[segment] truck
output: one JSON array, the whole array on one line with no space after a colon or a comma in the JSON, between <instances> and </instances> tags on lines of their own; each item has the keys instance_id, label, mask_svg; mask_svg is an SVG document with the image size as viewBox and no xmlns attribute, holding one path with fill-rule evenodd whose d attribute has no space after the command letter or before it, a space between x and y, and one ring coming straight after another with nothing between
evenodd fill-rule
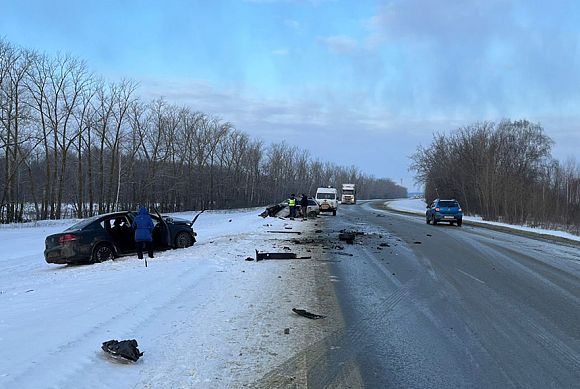
<instances>
[{"instance_id":1,"label":"truck","mask_svg":"<svg viewBox=\"0 0 580 389\"><path fill-rule=\"evenodd\" d=\"M342 190L341 203L344 204L356 204L356 191L355 184L349 184L351 183L347 184L342 184Z\"/></svg>"},{"instance_id":2,"label":"truck","mask_svg":"<svg viewBox=\"0 0 580 389\"><path fill-rule=\"evenodd\" d=\"M332 212L333 216L336 216L338 205L338 199L337 192L336 188L330 187L319 187L316 192L316 196L315 198L320 208L320 212Z\"/></svg>"}]
</instances>

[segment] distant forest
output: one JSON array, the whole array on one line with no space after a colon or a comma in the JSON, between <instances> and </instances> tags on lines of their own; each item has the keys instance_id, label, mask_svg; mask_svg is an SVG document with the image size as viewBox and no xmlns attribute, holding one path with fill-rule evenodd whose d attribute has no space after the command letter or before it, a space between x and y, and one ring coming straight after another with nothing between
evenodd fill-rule
<instances>
[{"instance_id":1,"label":"distant forest","mask_svg":"<svg viewBox=\"0 0 580 389\"><path fill-rule=\"evenodd\" d=\"M307 151L281 143L266 145L235 128L233 124L211 115L185 106L174 105L162 99L144 101L136 95L137 85L134 81L107 82L88 71L85 62L69 56L53 56L17 47L0 38L0 223L69 217L84 217L120 209L135 209L138 205L157 206L163 212L260 206L281 201L292 192L314 194L317 187L331 185L339 188L342 183L356 183L359 198L389 198L406 196L406 190L389 179L378 178L362 173L356 166L345 167L315 159Z\"/></svg>"},{"instance_id":2,"label":"distant forest","mask_svg":"<svg viewBox=\"0 0 580 389\"><path fill-rule=\"evenodd\" d=\"M509 223L567 230L580 235L580 166L574 158L562 163L551 157L552 140L545 134L541 126L524 120L518 121L505 120L498 123L484 122L460 128L449 134L435 134L430 145L418 148L412 157L413 163L412 168L416 171L419 182L425 185L425 194L427 201L437 198L454 198L459 200L467 214L482 216L486 220L501 221Z\"/></svg>"}]
</instances>

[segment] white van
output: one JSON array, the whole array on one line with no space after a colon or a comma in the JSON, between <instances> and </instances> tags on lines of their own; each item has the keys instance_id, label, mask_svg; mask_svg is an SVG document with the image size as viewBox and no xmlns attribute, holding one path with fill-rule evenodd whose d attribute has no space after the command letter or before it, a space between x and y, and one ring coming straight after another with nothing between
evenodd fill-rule
<instances>
[{"instance_id":1,"label":"white van","mask_svg":"<svg viewBox=\"0 0 580 389\"><path fill-rule=\"evenodd\" d=\"M330 187L318 187L315 198L318 203L320 207L320 212L331 212L335 217L338 206L337 189Z\"/></svg>"}]
</instances>

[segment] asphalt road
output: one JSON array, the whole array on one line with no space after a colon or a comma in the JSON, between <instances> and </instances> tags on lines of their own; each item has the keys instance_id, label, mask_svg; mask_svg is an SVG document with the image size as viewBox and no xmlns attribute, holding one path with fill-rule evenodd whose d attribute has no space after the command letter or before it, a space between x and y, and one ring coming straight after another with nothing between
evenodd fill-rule
<instances>
[{"instance_id":1,"label":"asphalt road","mask_svg":"<svg viewBox=\"0 0 580 389\"><path fill-rule=\"evenodd\" d=\"M580 388L580 247L546 242L470 226L427 225L422 218L374 210L372 202L353 206L341 206L337 217L325 217L325 231L331 238L344 228L366 233L357 237L354 244L327 250L331 275L346 327L342 333L327 341L325 359L310 369L309 387L336 386L336 375L356 377L349 386L362 386L370 388L457 388L461 387L492 388L520 387L531 388Z\"/></svg>"}]
</instances>

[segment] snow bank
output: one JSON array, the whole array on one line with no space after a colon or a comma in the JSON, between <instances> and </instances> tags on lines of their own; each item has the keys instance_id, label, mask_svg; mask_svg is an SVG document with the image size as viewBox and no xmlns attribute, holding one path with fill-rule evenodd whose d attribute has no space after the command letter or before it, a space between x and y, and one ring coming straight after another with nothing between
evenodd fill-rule
<instances>
[{"instance_id":1,"label":"snow bank","mask_svg":"<svg viewBox=\"0 0 580 389\"><path fill-rule=\"evenodd\" d=\"M226 212L205 212L193 226L198 233L198 243L186 249L161 252L144 267L144 262L132 256L94 265L74 266L48 265L42 257L45 235L61 231L74 222L23 228L1 228L0 235L5 254L0 257L0 387L25 388L51 387L66 388L136 387L173 388L220 388L250 385L310 343L319 339L328 329L321 323L302 318L290 312L294 306L320 312L324 303L318 300L316 278L321 272L322 261L308 260L247 262L245 257L254 257L256 249L281 251L288 235L267 233L289 227L295 230L313 229L314 220L304 222L258 217L257 209ZM136 364L125 365L109 361L99 347L103 341L136 338L144 355ZM194 213L181 213L181 217L192 218ZM290 334L284 334L284 328L290 328Z\"/></svg>"},{"instance_id":2,"label":"snow bank","mask_svg":"<svg viewBox=\"0 0 580 389\"><path fill-rule=\"evenodd\" d=\"M482 220L482 218L478 216L464 216L464 219L472 222L491 225L539 234L554 236L576 241L580 241L580 236L575 235L567 232L525 226L515 225L504 223ZM399 199L395 200L392 200L385 203L389 208L396 210L413 213L424 216L426 209L426 202L422 199Z\"/></svg>"}]
</instances>

